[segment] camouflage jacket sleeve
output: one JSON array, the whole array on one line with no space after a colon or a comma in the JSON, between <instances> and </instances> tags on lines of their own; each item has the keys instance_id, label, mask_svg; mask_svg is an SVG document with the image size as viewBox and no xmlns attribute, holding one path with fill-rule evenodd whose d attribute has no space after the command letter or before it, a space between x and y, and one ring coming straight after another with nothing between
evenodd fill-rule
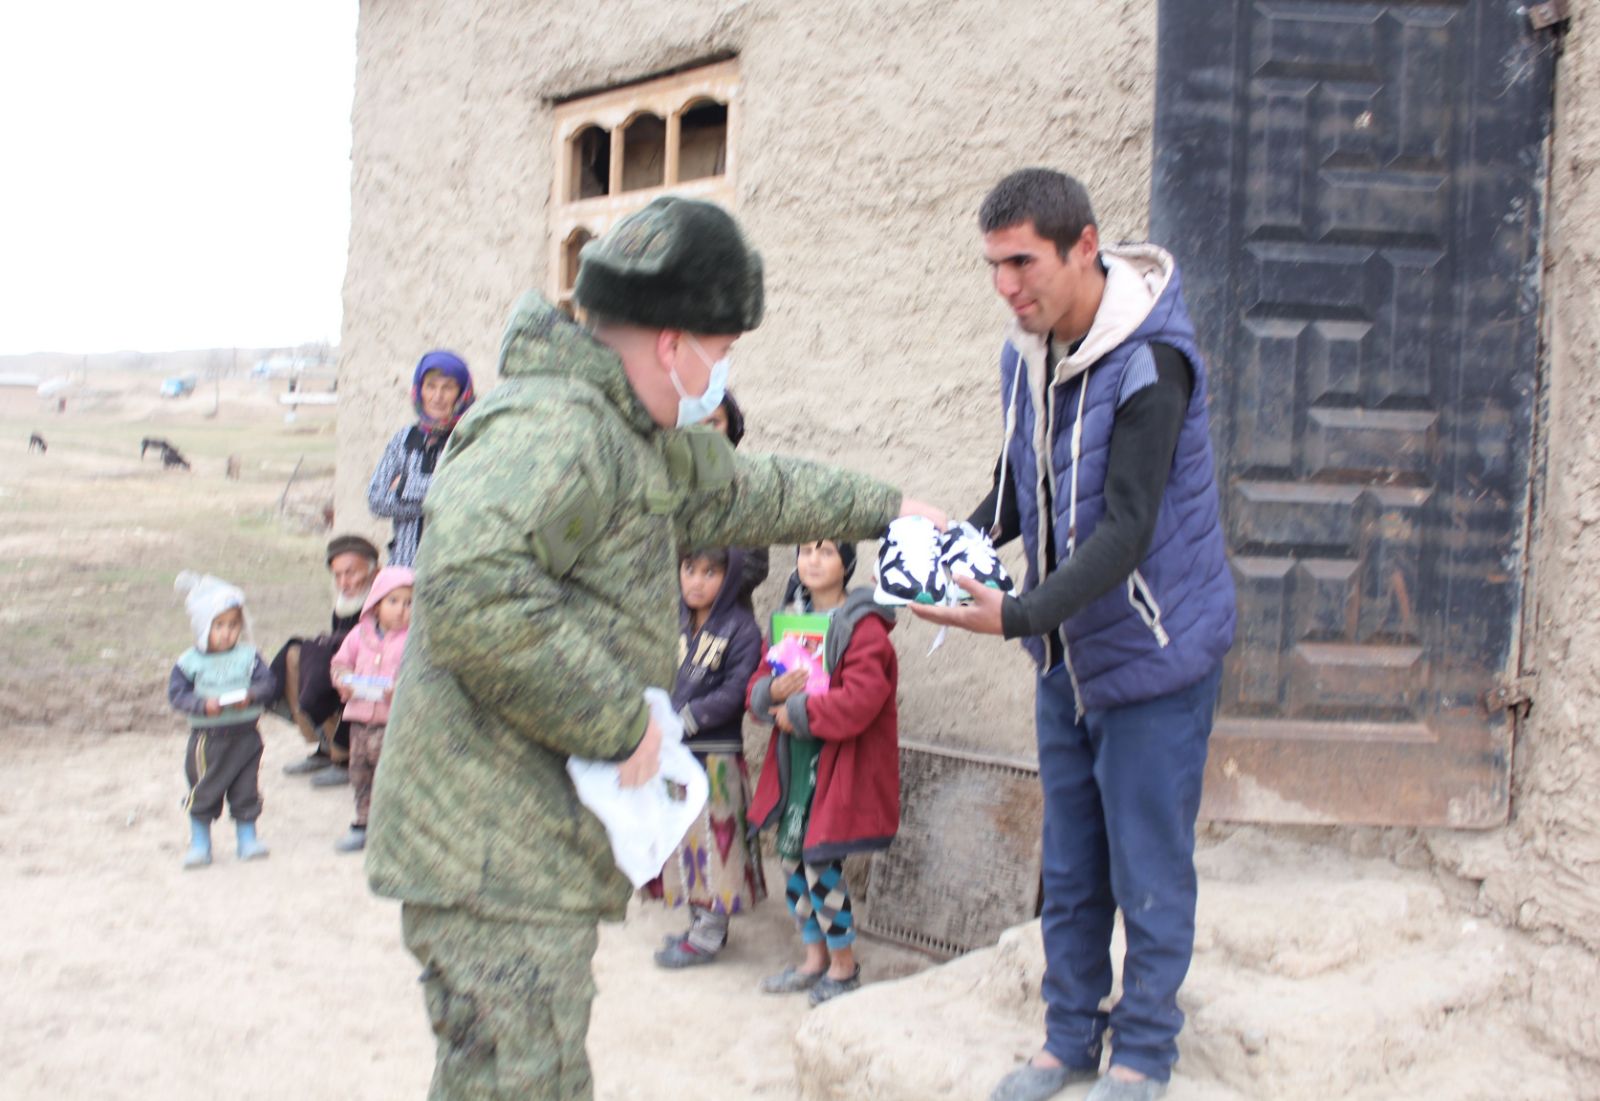
<instances>
[{"instance_id":1,"label":"camouflage jacket sleeve","mask_svg":"<svg viewBox=\"0 0 1600 1101\"><path fill-rule=\"evenodd\" d=\"M720 489L691 495L680 513L681 546L787 544L820 538L866 539L879 537L898 513L902 497L900 490L865 475L816 462L783 456L734 454L732 482Z\"/></svg>"},{"instance_id":2,"label":"camouflage jacket sleeve","mask_svg":"<svg viewBox=\"0 0 1600 1101\"><path fill-rule=\"evenodd\" d=\"M506 727L563 755L612 760L626 759L643 736L648 714L636 673L617 660L585 612L586 594L566 578L577 552L600 553L601 548L584 542L605 527L598 503L609 499L609 474L599 460L592 433L572 430L570 407L554 406L535 415L506 414L479 428L472 441L449 458L428 497L427 559L416 591L431 663L453 674L473 703ZM576 512L582 512L589 532L567 539Z\"/></svg>"}]
</instances>

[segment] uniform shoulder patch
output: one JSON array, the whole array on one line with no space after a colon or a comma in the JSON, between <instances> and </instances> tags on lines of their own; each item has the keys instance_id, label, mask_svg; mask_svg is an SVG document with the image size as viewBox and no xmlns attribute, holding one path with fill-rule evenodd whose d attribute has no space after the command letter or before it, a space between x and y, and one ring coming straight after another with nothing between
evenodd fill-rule
<instances>
[{"instance_id":1,"label":"uniform shoulder patch","mask_svg":"<svg viewBox=\"0 0 1600 1101\"><path fill-rule=\"evenodd\" d=\"M696 492L708 492L723 489L734 480L734 453L731 445L723 434L713 429L698 426L678 431L667 442L666 455L669 477L676 488Z\"/></svg>"},{"instance_id":2,"label":"uniform shoulder patch","mask_svg":"<svg viewBox=\"0 0 1600 1101\"><path fill-rule=\"evenodd\" d=\"M549 509L530 536L533 552L545 570L551 577L563 577L570 573L583 553L599 537L602 517L599 501L582 478L574 480L568 491L553 508Z\"/></svg>"}]
</instances>

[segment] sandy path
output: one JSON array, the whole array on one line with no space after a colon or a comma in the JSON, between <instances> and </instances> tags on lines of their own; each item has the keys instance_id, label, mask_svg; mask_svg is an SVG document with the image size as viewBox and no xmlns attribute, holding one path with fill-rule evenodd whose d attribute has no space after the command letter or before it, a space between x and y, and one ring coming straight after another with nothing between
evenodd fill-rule
<instances>
[{"instance_id":1,"label":"sandy path","mask_svg":"<svg viewBox=\"0 0 1600 1101\"><path fill-rule=\"evenodd\" d=\"M359 859L337 855L330 845L350 820L350 789L315 789L278 771L302 751L290 728L267 717L262 836L274 850L268 861L244 865L234 860L231 824L218 823L214 866L187 874L178 866L187 835L181 811L183 732L82 735L43 729L9 731L8 759L0 776L0 991L0 1031L12 1056L0 1063L0 1097L12 1099L108 1098L368 1099L384 1101L425 1095L433 1046L414 981L418 967L400 943L398 907L367 892ZM774 896L735 929L735 941L719 965L689 974L662 972L649 963L649 952L683 919L656 906L634 905L628 923L604 928L595 968L600 989L589 1039L599 1099L796 1098L792 1038L808 1012L803 999L766 998L755 990L759 977L783 963L795 940L780 898ZM877 945L862 947L868 978L905 973L918 958Z\"/></svg>"},{"instance_id":2,"label":"sandy path","mask_svg":"<svg viewBox=\"0 0 1600 1101\"><path fill-rule=\"evenodd\" d=\"M215 569L246 587L258 642L266 652L327 615L319 565L323 534L295 534L274 515L287 473L302 456L315 468L331 461L330 412L286 426L269 393L247 379L224 383L224 417L213 422L197 404L161 403L148 374L94 376L97 398L43 419L30 394L0 393L0 439L25 440L29 425L44 423L51 452L0 466L0 911L0 1101L123 1098L420 1099L431 1074L433 1044L414 979L419 968L400 943L398 905L368 894L360 861L331 850L352 815L349 789L315 789L280 772L304 747L289 726L265 717L262 836L274 851L265 863L236 862L231 822L215 828L216 864L202 872L181 871L184 726L164 704L166 674L185 643L185 617L169 586L178 568ZM779 893L739 924L725 960L691 974L659 972L648 957L683 917L635 903L627 923L602 930L590 1048L601 1098L797 1097L792 1038L808 1012L803 1000L772 999L756 992L758 977L786 963L795 941ZM137 456L143 434L172 437L194 461L193 474L168 474ZM876 945L862 949L869 981L925 967L922 957ZM246 455L242 482L221 478L225 455Z\"/></svg>"},{"instance_id":3,"label":"sandy path","mask_svg":"<svg viewBox=\"0 0 1600 1101\"><path fill-rule=\"evenodd\" d=\"M416 1098L426 1091L431 1040L413 984L416 968L399 943L397 908L368 895L358 861L337 856L330 846L351 815L348 790L318 791L279 775L278 768L299 752L298 738L270 719L271 731L262 778L266 804L260 831L274 852L266 862L242 864L233 859L232 826L224 820L215 831L217 862L206 870L184 873L178 862L187 837L181 809L183 734L175 722L170 735L61 736L43 732L12 753L0 778L0 877L9 885L0 918L0 972L8 994L0 1003L0 1025L13 1057L0 1065L0 1095L9 1098L200 1098L224 1094L241 1098Z\"/></svg>"}]
</instances>

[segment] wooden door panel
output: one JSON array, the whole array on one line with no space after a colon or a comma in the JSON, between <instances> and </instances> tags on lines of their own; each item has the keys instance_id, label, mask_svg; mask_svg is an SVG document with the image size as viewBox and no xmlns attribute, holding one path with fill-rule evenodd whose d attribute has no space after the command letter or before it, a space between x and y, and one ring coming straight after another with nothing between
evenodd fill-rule
<instances>
[{"instance_id":1,"label":"wooden door panel","mask_svg":"<svg viewBox=\"0 0 1600 1101\"><path fill-rule=\"evenodd\" d=\"M1515 672L1537 353L1539 239L1553 52L1511 4L1472 2L1395 4L1261 0L1206 5L1161 0L1152 237L1177 254L1213 378L1212 413L1224 521L1239 595L1239 638L1228 664L1207 783L1206 815L1245 819L1493 825L1507 813L1510 728L1505 716L1479 706L1486 693Z\"/></svg>"}]
</instances>

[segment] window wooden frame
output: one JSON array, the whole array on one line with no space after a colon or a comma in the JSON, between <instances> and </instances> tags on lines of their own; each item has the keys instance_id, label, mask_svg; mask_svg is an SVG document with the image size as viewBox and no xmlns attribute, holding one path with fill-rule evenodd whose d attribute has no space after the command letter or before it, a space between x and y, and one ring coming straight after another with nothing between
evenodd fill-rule
<instances>
[{"instance_id":1,"label":"window wooden frame","mask_svg":"<svg viewBox=\"0 0 1600 1101\"><path fill-rule=\"evenodd\" d=\"M667 193L711 200L730 210L735 208L737 159L734 138L738 129L739 69L735 58L564 102L554 108L554 165L551 208L549 282L555 304L573 313L571 293L576 271L576 251L584 240L602 235L620 219ZM685 113L705 106L709 100L727 109L722 173L680 181L681 122ZM624 191L627 128L648 114L666 123L661 183ZM581 133L596 126L609 135L609 156L605 164L605 192L580 199L581 155L576 147Z\"/></svg>"}]
</instances>

